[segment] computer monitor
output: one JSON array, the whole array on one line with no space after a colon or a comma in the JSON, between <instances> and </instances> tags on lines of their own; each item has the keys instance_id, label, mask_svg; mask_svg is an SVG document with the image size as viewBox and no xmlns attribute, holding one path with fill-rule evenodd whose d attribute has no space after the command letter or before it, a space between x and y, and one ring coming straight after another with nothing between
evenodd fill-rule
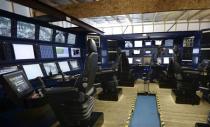
<instances>
[{"instance_id":1,"label":"computer monitor","mask_svg":"<svg viewBox=\"0 0 210 127\"><path fill-rule=\"evenodd\" d=\"M129 56L130 55L130 51L128 50L121 50L121 52L123 52L127 55L125 56Z\"/></svg>"},{"instance_id":2,"label":"computer monitor","mask_svg":"<svg viewBox=\"0 0 210 127\"><path fill-rule=\"evenodd\" d=\"M151 63L151 57L143 57L143 64L146 65L150 65Z\"/></svg>"},{"instance_id":3,"label":"computer monitor","mask_svg":"<svg viewBox=\"0 0 210 127\"><path fill-rule=\"evenodd\" d=\"M41 58L45 59L46 58L54 58L53 49L53 47L51 46L44 45L40 45L40 48Z\"/></svg>"},{"instance_id":4,"label":"computer monitor","mask_svg":"<svg viewBox=\"0 0 210 127\"><path fill-rule=\"evenodd\" d=\"M145 44L145 46L151 46L151 42L150 41L146 41Z\"/></svg>"},{"instance_id":5,"label":"computer monitor","mask_svg":"<svg viewBox=\"0 0 210 127\"><path fill-rule=\"evenodd\" d=\"M134 57L136 58L133 58L134 64L142 64L142 58L138 57Z\"/></svg>"},{"instance_id":6,"label":"computer monitor","mask_svg":"<svg viewBox=\"0 0 210 127\"><path fill-rule=\"evenodd\" d=\"M25 44L13 44L13 48L15 56L15 59L18 60L33 59L35 59L34 50L33 45Z\"/></svg>"},{"instance_id":7,"label":"computer monitor","mask_svg":"<svg viewBox=\"0 0 210 127\"><path fill-rule=\"evenodd\" d=\"M11 36L11 19L4 17L0 17L0 36L12 37Z\"/></svg>"},{"instance_id":8,"label":"computer monitor","mask_svg":"<svg viewBox=\"0 0 210 127\"><path fill-rule=\"evenodd\" d=\"M173 49L168 49L168 53L171 54L173 54L174 53Z\"/></svg>"},{"instance_id":9,"label":"computer monitor","mask_svg":"<svg viewBox=\"0 0 210 127\"><path fill-rule=\"evenodd\" d=\"M134 49L133 52L134 55L136 55L140 54L140 49L136 50L138 49Z\"/></svg>"},{"instance_id":10,"label":"computer monitor","mask_svg":"<svg viewBox=\"0 0 210 127\"><path fill-rule=\"evenodd\" d=\"M165 41L165 47L172 47L173 45L173 40L172 39L168 39L166 40Z\"/></svg>"},{"instance_id":11,"label":"computer monitor","mask_svg":"<svg viewBox=\"0 0 210 127\"><path fill-rule=\"evenodd\" d=\"M61 43L65 43L65 33L61 31L57 30L56 29L55 42Z\"/></svg>"},{"instance_id":12,"label":"computer monitor","mask_svg":"<svg viewBox=\"0 0 210 127\"><path fill-rule=\"evenodd\" d=\"M71 48L71 57L80 57L81 56L80 49L81 48Z\"/></svg>"},{"instance_id":13,"label":"computer monitor","mask_svg":"<svg viewBox=\"0 0 210 127\"><path fill-rule=\"evenodd\" d=\"M155 45L159 46L162 45L162 40L155 40Z\"/></svg>"},{"instance_id":14,"label":"computer monitor","mask_svg":"<svg viewBox=\"0 0 210 127\"><path fill-rule=\"evenodd\" d=\"M17 38L33 39L35 39L35 24L32 24L20 21L17 21Z\"/></svg>"},{"instance_id":15,"label":"computer monitor","mask_svg":"<svg viewBox=\"0 0 210 127\"><path fill-rule=\"evenodd\" d=\"M0 67L0 75L5 74L11 72L19 70L18 69L18 67L16 66L9 66L7 67L3 66L5 67Z\"/></svg>"},{"instance_id":16,"label":"computer monitor","mask_svg":"<svg viewBox=\"0 0 210 127\"><path fill-rule=\"evenodd\" d=\"M144 42L140 41L134 41L134 47L142 47L142 43Z\"/></svg>"},{"instance_id":17,"label":"computer monitor","mask_svg":"<svg viewBox=\"0 0 210 127\"><path fill-rule=\"evenodd\" d=\"M68 38L67 43L73 45L75 44L76 40L76 35L74 34L68 33Z\"/></svg>"},{"instance_id":18,"label":"computer monitor","mask_svg":"<svg viewBox=\"0 0 210 127\"><path fill-rule=\"evenodd\" d=\"M162 64L162 59L163 58L159 57L157 59L157 64L160 64L158 65Z\"/></svg>"},{"instance_id":19,"label":"computer monitor","mask_svg":"<svg viewBox=\"0 0 210 127\"><path fill-rule=\"evenodd\" d=\"M6 81L8 85L5 87L10 88L8 89L10 93L11 92L15 93L18 98L24 97L26 95L30 94L33 90L32 86L31 85L27 79L24 73L22 72L24 71L18 71L14 72L3 75L4 80Z\"/></svg>"},{"instance_id":20,"label":"computer monitor","mask_svg":"<svg viewBox=\"0 0 210 127\"><path fill-rule=\"evenodd\" d=\"M50 74L54 75L58 74L58 70L56 64L53 62L49 63L45 63L43 64L45 71L48 76L52 75Z\"/></svg>"},{"instance_id":21,"label":"computer monitor","mask_svg":"<svg viewBox=\"0 0 210 127\"><path fill-rule=\"evenodd\" d=\"M71 59L70 64L73 70L76 70L80 68L77 60L72 60Z\"/></svg>"},{"instance_id":22,"label":"computer monitor","mask_svg":"<svg viewBox=\"0 0 210 127\"><path fill-rule=\"evenodd\" d=\"M125 48L132 48L133 47L133 43L130 41L125 41Z\"/></svg>"},{"instance_id":23,"label":"computer monitor","mask_svg":"<svg viewBox=\"0 0 210 127\"><path fill-rule=\"evenodd\" d=\"M163 64L169 64L170 60L169 62L169 57L163 57Z\"/></svg>"},{"instance_id":24,"label":"computer monitor","mask_svg":"<svg viewBox=\"0 0 210 127\"><path fill-rule=\"evenodd\" d=\"M39 64L32 64L30 65L23 65L23 68L25 72L28 79L29 80L34 79L38 77L43 77L43 74Z\"/></svg>"},{"instance_id":25,"label":"computer monitor","mask_svg":"<svg viewBox=\"0 0 210 127\"><path fill-rule=\"evenodd\" d=\"M52 41L53 31L51 28L44 27L40 26L39 35L39 40L44 41Z\"/></svg>"},{"instance_id":26,"label":"computer monitor","mask_svg":"<svg viewBox=\"0 0 210 127\"><path fill-rule=\"evenodd\" d=\"M56 47L56 52L57 58L62 58L69 57L69 48L67 47Z\"/></svg>"},{"instance_id":27,"label":"computer monitor","mask_svg":"<svg viewBox=\"0 0 210 127\"><path fill-rule=\"evenodd\" d=\"M193 54L199 54L199 48L194 48L193 50Z\"/></svg>"},{"instance_id":28,"label":"computer monitor","mask_svg":"<svg viewBox=\"0 0 210 127\"><path fill-rule=\"evenodd\" d=\"M69 72L70 70L70 69L69 65L67 61L62 61L64 62L58 62L60 68L63 73L65 72Z\"/></svg>"},{"instance_id":29,"label":"computer monitor","mask_svg":"<svg viewBox=\"0 0 210 127\"><path fill-rule=\"evenodd\" d=\"M150 50L146 50L145 53L146 54L151 54L151 51Z\"/></svg>"},{"instance_id":30,"label":"computer monitor","mask_svg":"<svg viewBox=\"0 0 210 127\"><path fill-rule=\"evenodd\" d=\"M128 58L128 60L129 64L133 64L133 58Z\"/></svg>"}]
</instances>

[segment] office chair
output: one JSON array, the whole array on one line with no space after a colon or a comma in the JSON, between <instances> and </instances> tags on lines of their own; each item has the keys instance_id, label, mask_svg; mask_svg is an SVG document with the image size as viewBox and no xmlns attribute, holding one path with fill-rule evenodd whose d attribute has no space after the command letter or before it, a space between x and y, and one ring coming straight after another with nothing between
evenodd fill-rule
<instances>
[{"instance_id":1,"label":"office chair","mask_svg":"<svg viewBox=\"0 0 210 127\"><path fill-rule=\"evenodd\" d=\"M126 86L134 86L135 79L132 71L134 71L130 69L129 66L128 60L125 53L123 51L121 54L121 60L119 60L119 63L117 75L119 80L119 85Z\"/></svg>"},{"instance_id":2,"label":"office chair","mask_svg":"<svg viewBox=\"0 0 210 127\"><path fill-rule=\"evenodd\" d=\"M88 126L88 123L91 117L94 105L94 97L91 96L94 95L95 90L94 86L93 86L96 73L97 64L98 58L97 49L94 41L89 39L87 42L88 54L86 58L85 64L84 71L82 75L77 81L75 84L75 87L64 87L46 88L45 90L45 94L46 98L53 110L62 127L71 127L84 126Z\"/></svg>"}]
</instances>

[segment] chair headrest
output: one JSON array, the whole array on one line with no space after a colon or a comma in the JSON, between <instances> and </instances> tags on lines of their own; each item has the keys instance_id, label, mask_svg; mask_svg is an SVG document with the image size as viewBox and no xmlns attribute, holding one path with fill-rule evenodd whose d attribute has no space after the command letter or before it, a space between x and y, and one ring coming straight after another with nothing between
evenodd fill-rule
<instances>
[{"instance_id":1,"label":"chair headrest","mask_svg":"<svg viewBox=\"0 0 210 127\"><path fill-rule=\"evenodd\" d=\"M97 47L95 41L92 39L88 39L87 44L88 51L89 53L93 52L97 52Z\"/></svg>"}]
</instances>

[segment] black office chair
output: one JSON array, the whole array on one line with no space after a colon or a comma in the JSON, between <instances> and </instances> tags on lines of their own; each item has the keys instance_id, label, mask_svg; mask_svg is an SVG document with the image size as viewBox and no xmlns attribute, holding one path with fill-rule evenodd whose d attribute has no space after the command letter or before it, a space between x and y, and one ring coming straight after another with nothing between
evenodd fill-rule
<instances>
[{"instance_id":1,"label":"black office chair","mask_svg":"<svg viewBox=\"0 0 210 127\"><path fill-rule=\"evenodd\" d=\"M133 72L133 70L129 68L129 63L125 53L123 52L122 51L121 56L119 62L118 70L117 74L119 81L119 85L124 86L134 86L135 79L132 70Z\"/></svg>"},{"instance_id":2,"label":"black office chair","mask_svg":"<svg viewBox=\"0 0 210 127\"><path fill-rule=\"evenodd\" d=\"M88 51L88 55L85 62L84 72L80 78L79 78L75 84L75 87L63 87L49 88L45 89L45 94L48 101L57 117L58 121L59 120L62 127L66 127L89 126L88 122L90 119L93 109L94 105L94 97L91 96L94 95L95 90L94 86L93 86L96 73L97 64L98 58L97 49L94 41L92 40L88 40L87 43Z\"/></svg>"}]
</instances>

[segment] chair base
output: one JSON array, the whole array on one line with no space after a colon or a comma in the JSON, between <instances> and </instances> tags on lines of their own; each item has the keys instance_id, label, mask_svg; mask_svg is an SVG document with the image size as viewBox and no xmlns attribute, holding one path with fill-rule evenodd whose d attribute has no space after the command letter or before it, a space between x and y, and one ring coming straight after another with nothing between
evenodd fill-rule
<instances>
[{"instance_id":1,"label":"chair base","mask_svg":"<svg viewBox=\"0 0 210 127\"><path fill-rule=\"evenodd\" d=\"M118 101L120 97L122 94L122 88L116 88L118 89L114 92L110 92L104 93L102 90L102 92L98 94L98 98L99 100L112 101Z\"/></svg>"},{"instance_id":2,"label":"chair base","mask_svg":"<svg viewBox=\"0 0 210 127\"><path fill-rule=\"evenodd\" d=\"M199 105L200 103L200 99L196 94L193 96L185 96L178 94L176 90L172 90L171 93L173 100L174 98L175 103L180 104L186 104Z\"/></svg>"}]
</instances>

